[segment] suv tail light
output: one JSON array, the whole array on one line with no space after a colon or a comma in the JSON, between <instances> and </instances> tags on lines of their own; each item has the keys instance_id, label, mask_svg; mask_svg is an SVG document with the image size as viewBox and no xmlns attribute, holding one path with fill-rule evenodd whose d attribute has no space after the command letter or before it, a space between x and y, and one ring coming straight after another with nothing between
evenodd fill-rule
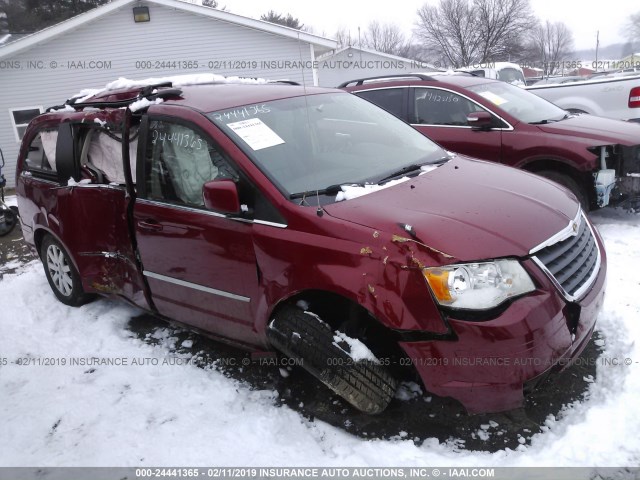
<instances>
[{"instance_id":1,"label":"suv tail light","mask_svg":"<svg viewBox=\"0 0 640 480\"><path fill-rule=\"evenodd\" d=\"M635 87L631 89L629 97L628 106L630 108L640 108L640 87Z\"/></svg>"}]
</instances>

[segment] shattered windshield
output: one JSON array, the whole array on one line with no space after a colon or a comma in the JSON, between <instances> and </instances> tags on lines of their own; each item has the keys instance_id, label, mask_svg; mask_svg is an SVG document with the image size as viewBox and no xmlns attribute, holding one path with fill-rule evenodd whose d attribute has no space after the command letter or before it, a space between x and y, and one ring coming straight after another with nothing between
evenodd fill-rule
<instances>
[{"instance_id":1,"label":"shattered windshield","mask_svg":"<svg viewBox=\"0 0 640 480\"><path fill-rule=\"evenodd\" d=\"M438 163L447 155L444 150L405 123L373 104L347 93L329 93L289 98L209 113L209 118L232 138L288 198L295 198L296 194L315 195L316 191L328 196L336 196L335 186L346 184L374 184L387 180L397 172L414 171L413 167Z\"/></svg>"}]
</instances>

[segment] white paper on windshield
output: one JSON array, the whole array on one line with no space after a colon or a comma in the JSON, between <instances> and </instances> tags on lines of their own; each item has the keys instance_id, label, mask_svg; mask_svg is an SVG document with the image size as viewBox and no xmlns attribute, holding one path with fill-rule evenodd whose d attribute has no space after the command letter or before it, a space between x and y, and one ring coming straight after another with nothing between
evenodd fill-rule
<instances>
[{"instance_id":1,"label":"white paper on windshield","mask_svg":"<svg viewBox=\"0 0 640 480\"><path fill-rule=\"evenodd\" d=\"M276 133L258 118L244 120L227 124L227 126L233 130L240 137L255 151L285 143L283 139L279 137Z\"/></svg>"},{"instance_id":2,"label":"white paper on windshield","mask_svg":"<svg viewBox=\"0 0 640 480\"><path fill-rule=\"evenodd\" d=\"M477 93L493 103L498 106L500 105L508 102L509 101L505 99L498 95L488 91Z\"/></svg>"}]
</instances>

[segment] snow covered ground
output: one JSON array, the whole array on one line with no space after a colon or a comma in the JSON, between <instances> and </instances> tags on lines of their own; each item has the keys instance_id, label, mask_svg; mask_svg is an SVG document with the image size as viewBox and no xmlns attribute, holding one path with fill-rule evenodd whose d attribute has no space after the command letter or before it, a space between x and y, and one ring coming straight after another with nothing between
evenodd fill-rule
<instances>
[{"instance_id":1,"label":"snow covered ground","mask_svg":"<svg viewBox=\"0 0 640 480\"><path fill-rule=\"evenodd\" d=\"M607 245L609 271L606 304L598 322L603 350L596 375L584 400L565 407L558 416L549 416L542 432L520 447L491 453L466 450L460 441L439 442L436 438L417 443L403 435L403 425L397 425L398 436L386 440L360 438L321 421L309 419L277 401L277 391L253 389L213 368L203 369L188 363L189 355L181 355L169 328L154 332L158 345L140 338L127 327L130 318L141 313L128 305L103 299L74 310L54 300L39 262L30 262L0 281L0 466L215 466L542 466L640 466L640 419L638 403L640 394L640 304L640 216L607 210L592 215ZM95 357L127 365L87 365ZM73 359L83 361L86 365L69 365ZM491 423L489 430L500 427Z\"/></svg>"}]
</instances>

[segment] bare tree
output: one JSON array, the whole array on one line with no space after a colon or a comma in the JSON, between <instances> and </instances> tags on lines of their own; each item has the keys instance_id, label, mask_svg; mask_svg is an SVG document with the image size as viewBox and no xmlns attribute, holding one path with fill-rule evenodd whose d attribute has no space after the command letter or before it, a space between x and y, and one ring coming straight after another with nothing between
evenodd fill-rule
<instances>
[{"instance_id":1,"label":"bare tree","mask_svg":"<svg viewBox=\"0 0 640 480\"><path fill-rule=\"evenodd\" d=\"M626 24L624 28L624 32L627 36L629 40L633 42L636 41L640 41L640 12L638 12L632 15L631 15Z\"/></svg>"},{"instance_id":2,"label":"bare tree","mask_svg":"<svg viewBox=\"0 0 640 480\"><path fill-rule=\"evenodd\" d=\"M406 40L404 35L397 25L390 23L382 24L377 21L372 21L369 25L367 30L364 35L363 45L379 52L400 56L406 55L409 49L410 43Z\"/></svg>"},{"instance_id":3,"label":"bare tree","mask_svg":"<svg viewBox=\"0 0 640 480\"><path fill-rule=\"evenodd\" d=\"M415 33L426 49L431 51L434 58L442 58L453 67L457 67L505 59L517 54L522 48L522 33L535 21L528 0L440 0L439 5L433 6L426 4L418 10L418 19Z\"/></svg>"},{"instance_id":4,"label":"bare tree","mask_svg":"<svg viewBox=\"0 0 640 480\"><path fill-rule=\"evenodd\" d=\"M351 33L346 27L340 27L334 35L339 47L342 48L352 46L354 42L352 38Z\"/></svg>"},{"instance_id":5,"label":"bare tree","mask_svg":"<svg viewBox=\"0 0 640 480\"><path fill-rule=\"evenodd\" d=\"M571 31L564 22L557 22L553 23L547 20L543 23L540 23L531 30L529 44L529 59L542 67L544 76L554 75L561 72L561 60L566 59L573 49L573 36Z\"/></svg>"}]
</instances>

